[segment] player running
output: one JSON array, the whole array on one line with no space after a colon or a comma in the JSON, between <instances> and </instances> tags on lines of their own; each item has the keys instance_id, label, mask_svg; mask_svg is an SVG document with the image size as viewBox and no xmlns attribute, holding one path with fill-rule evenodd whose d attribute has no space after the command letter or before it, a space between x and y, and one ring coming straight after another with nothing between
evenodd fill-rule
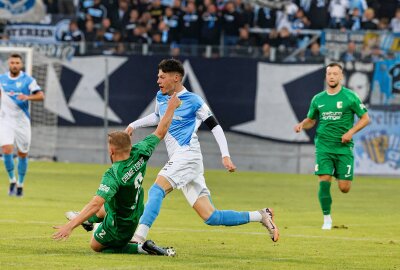
<instances>
[{"instance_id":1,"label":"player running","mask_svg":"<svg viewBox=\"0 0 400 270\"><path fill-rule=\"evenodd\" d=\"M136 144L132 146L129 135L122 131L110 133L108 137L108 148L112 165L104 174L100 185L95 196L80 212L67 212L68 223L59 227L53 227L58 230L52 237L57 240L68 238L74 228L82 224L86 230L91 230L92 224L101 222L95 231L91 241L91 248L97 252L112 253L145 254L175 256L175 251L171 248L162 248L157 246L150 240L140 244L133 244L129 243L137 226L139 219L142 215L144 207L143 199L144 193L142 186L142 182L145 175L147 162L158 144L165 135L171 123L174 111L180 104L180 99L173 95L169 101L164 116L159 123L155 132Z\"/></svg>"},{"instance_id":2,"label":"player running","mask_svg":"<svg viewBox=\"0 0 400 270\"><path fill-rule=\"evenodd\" d=\"M222 156L222 161L225 168L231 172L235 171L235 166L231 160L226 139L223 130L207 105L198 95L190 92L183 86L184 68L180 61L173 59L160 61L158 68L158 80L159 90L156 96L156 105L155 112L130 124L125 131L131 135L133 131L138 128L156 125L165 114L168 101L175 92L183 104L175 111L173 120L165 139L169 160L159 173L154 183L149 190L146 206L132 241L140 243L144 242L152 225L159 213L164 197L174 189L180 189L191 206L207 225L218 226L216 225L235 226L252 222L260 222L267 228L270 238L275 242L279 237L279 231L274 222L274 215L272 209L265 208L258 211L240 212L229 210L219 210L215 208L210 199L210 192L205 183L202 153L196 132L201 123L204 122L212 132L219 146Z\"/></svg>"},{"instance_id":3,"label":"player running","mask_svg":"<svg viewBox=\"0 0 400 270\"><path fill-rule=\"evenodd\" d=\"M326 79L327 89L313 97L307 116L304 120L295 126L295 131L299 132L304 129L310 129L319 121L317 132L315 139L316 153L315 173L319 179L319 188L318 197L324 217L324 221L322 229L329 231L332 227L331 209L332 199L330 192L332 177L333 175L338 181L339 188L344 194L350 191L353 175L354 164L352 136L357 132L365 127L369 122L369 118L366 107L364 106L355 92L342 86L341 82L343 78L342 66L337 63L330 63L326 69ZM356 115L361 119L354 125L354 115Z\"/></svg>"},{"instance_id":4,"label":"player running","mask_svg":"<svg viewBox=\"0 0 400 270\"><path fill-rule=\"evenodd\" d=\"M31 141L31 129L29 107L29 101L41 101L45 98L43 92L35 79L23 72L23 63L21 54L14 53L8 57L9 72L0 75L1 105L0 110L0 145L2 149L4 164L9 177L9 196L15 195L19 197L23 197L23 186L28 164L28 153ZM18 158L18 183L14 173L14 161L13 156L14 148L14 144L16 145Z\"/></svg>"}]
</instances>

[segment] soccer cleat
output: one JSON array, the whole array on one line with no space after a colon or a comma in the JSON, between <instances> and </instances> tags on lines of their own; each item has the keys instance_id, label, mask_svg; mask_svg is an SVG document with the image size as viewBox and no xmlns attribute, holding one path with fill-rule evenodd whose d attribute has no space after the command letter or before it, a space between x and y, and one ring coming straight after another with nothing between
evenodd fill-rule
<instances>
[{"instance_id":1,"label":"soccer cleat","mask_svg":"<svg viewBox=\"0 0 400 270\"><path fill-rule=\"evenodd\" d=\"M17 197L22 197L23 195L23 187L17 187L16 194Z\"/></svg>"},{"instance_id":2,"label":"soccer cleat","mask_svg":"<svg viewBox=\"0 0 400 270\"><path fill-rule=\"evenodd\" d=\"M167 248L157 246L152 240L148 240L143 243L142 248L145 251L150 255L166 256L170 256L172 257L176 255L176 251L171 247L165 247Z\"/></svg>"},{"instance_id":3,"label":"soccer cleat","mask_svg":"<svg viewBox=\"0 0 400 270\"><path fill-rule=\"evenodd\" d=\"M325 221L322 227L322 230L331 230L332 226L332 222L330 221Z\"/></svg>"},{"instance_id":4,"label":"soccer cleat","mask_svg":"<svg viewBox=\"0 0 400 270\"><path fill-rule=\"evenodd\" d=\"M9 188L9 190L8 195L11 196L17 195L16 194L16 184L15 182L11 182Z\"/></svg>"},{"instance_id":5,"label":"soccer cleat","mask_svg":"<svg viewBox=\"0 0 400 270\"><path fill-rule=\"evenodd\" d=\"M77 211L69 211L65 213L66 218L71 221L79 215L79 212ZM85 221L81 224L84 229L89 232L90 231L92 231L94 227L93 223L92 223L88 221Z\"/></svg>"},{"instance_id":6,"label":"soccer cleat","mask_svg":"<svg viewBox=\"0 0 400 270\"><path fill-rule=\"evenodd\" d=\"M264 227L268 230L270 237L274 242L278 241L279 237L279 230L275 223L274 222L274 218L273 209L269 208L267 208L259 210L260 215L261 213L262 218L261 222Z\"/></svg>"}]
</instances>

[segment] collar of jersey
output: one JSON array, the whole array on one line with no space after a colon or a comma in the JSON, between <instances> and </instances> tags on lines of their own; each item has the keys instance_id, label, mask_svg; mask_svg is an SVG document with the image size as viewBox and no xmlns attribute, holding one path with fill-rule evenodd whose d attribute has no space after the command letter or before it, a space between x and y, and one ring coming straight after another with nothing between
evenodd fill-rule
<instances>
[{"instance_id":1,"label":"collar of jersey","mask_svg":"<svg viewBox=\"0 0 400 270\"><path fill-rule=\"evenodd\" d=\"M8 78L11 80L16 80L20 78L23 74L23 71L20 71L19 75L16 77L15 78L11 77L10 72L7 73Z\"/></svg>"},{"instance_id":2,"label":"collar of jersey","mask_svg":"<svg viewBox=\"0 0 400 270\"><path fill-rule=\"evenodd\" d=\"M177 97L178 97L186 93L187 92L189 91L185 88L182 90L178 93L177 92Z\"/></svg>"},{"instance_id":3,"label":"collar of jersey","mask_svg":"<svg viewBox=\"0 0 400 270\"><path fill-rule=\"evenodd\" d=\"M338 94L342 91L343 87L343 85L340 90L336 93L335 94L331 94L326 90L327 95L332 96L334 96Z\"/></svg>"}]
</instances>

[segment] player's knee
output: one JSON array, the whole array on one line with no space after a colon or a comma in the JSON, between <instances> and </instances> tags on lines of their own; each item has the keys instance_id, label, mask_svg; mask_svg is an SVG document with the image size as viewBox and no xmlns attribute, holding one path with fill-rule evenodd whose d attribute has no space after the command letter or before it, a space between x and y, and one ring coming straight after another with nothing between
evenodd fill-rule
<instances>
[{"instance_id":1,"label":"player's knee","mask_svg":"<svg viewBox=\"0 0 400 270\"><path fill-rule=\"evenodd\" d=\"M348 193L350 190L350 186L345 186L347 187L339 187L339 189L340 189L342 193Z\"/></svg>"},{"instance_id":2,"label":"player's knee","mask_svg":"<svg viewBox=\"0 0 400 270\"><path fill-rule=\"evenodd\" d=\"M210 226L216 226L221 225L221 212L217 210L215 210L208 219L205 220L205 224L209 225Z\"/></svg>"},{"instance_id":3,"label":"player's knee","mask_svg":"<svg viewBox=\"0 0 400 270\"><path fill-rule=\"evenodd\" d=\"M103 248L97 241L92 240L91 242L91 246L90 244L92 250L96 252L101 252Z\"/></svg>"}]
</instances>

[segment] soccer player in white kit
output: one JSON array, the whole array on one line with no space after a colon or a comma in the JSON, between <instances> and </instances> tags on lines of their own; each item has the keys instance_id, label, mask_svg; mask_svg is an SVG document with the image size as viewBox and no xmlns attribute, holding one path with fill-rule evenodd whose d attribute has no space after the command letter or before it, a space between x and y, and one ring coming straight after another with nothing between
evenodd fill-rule
<instances>
[{"instance_id":1,"label":"soccer player in white kit","mask_svg":"<svg viewBox=\"0 0 400 270\"><path fill-rule=\"evenodd\" d=\"M9 72L0 75L1 104L0 111L0 145L2 150L5 167L8 173L10 185L9 190L9 196L15 195L19 197L23 196L23 186L28 164L28 159L27 157L30 146L31 138L31 129L29 107L29 101L39 101L44 99L44 95L37 83L35 79L23 72L23 62L20 54L14 53L8 57ZM14 173L14 161L13 157L14 143L17 149L18 161L18 183Z\"/></svg>"},{"instance_id":2,"label":"soccer player in white kit","mask_svg":"<svg viewBox=\"0 0 400 270\"><path fill-rule=\"evenodd\" d=\"M159 173L155 182L148 191L148 200L132 241L142 243L146 240L149 230L159 213L163 198L174 189L180 189L189 203L207 225L218 226L216 225L235 226L252 222L261 222L267 229L271 238L275 243L279 237L279 231L274 222L274 215L271 208L265 208L257 211L241 212L229 210L217 210L212 203L210 197L210 192L205 183L202 153L196 132L202 121L210 128L219 146L222 156L223 166L232 173L236 168L230 158L226 138L222 129L206 103L197 95L187 90L183 85L184 68L180 61L173 59L168 59L160 62L158 66L158 84L160 89L157 93L155 112L145 117L133 122L126 128L126 132L131 135L135 129L142 127L153 126L157 124L163 116L166 110L168 101L174 92L183 103L175 111L173 120L165 139L169 160Z\"/></svg>"}]
</instances>

